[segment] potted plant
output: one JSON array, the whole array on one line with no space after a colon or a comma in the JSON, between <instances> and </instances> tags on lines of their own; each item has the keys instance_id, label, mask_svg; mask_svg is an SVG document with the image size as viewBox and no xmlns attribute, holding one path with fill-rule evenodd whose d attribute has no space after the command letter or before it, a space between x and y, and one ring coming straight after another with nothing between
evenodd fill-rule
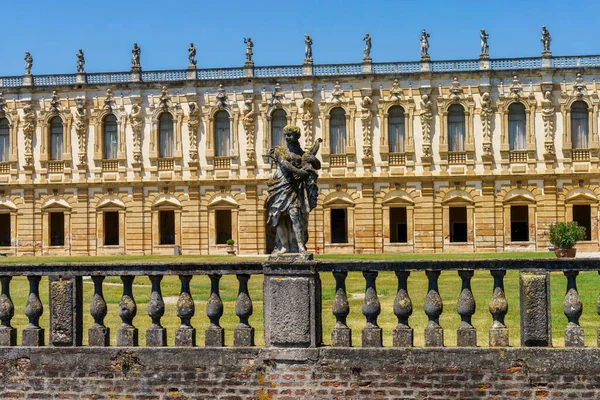
<instances>
[{"instance_id":1,"label":"potted plant","mask_svg":"<svg viewBox=\"0 0 600 400\"><path fill-rule=\"evenodd\" d=\"M549 229L550 243L554 246L554 250L557 257L561 258L566 257L575 257L576 251L574 247L577 241L584 240L586 237L585 228L578 225L576 221L569 222L560 222L555 224L551 224Z\"/></svg>"},{"instance_id":2,"label":"potted plant","mask_svg":"<svg viewBox=\"0 0 600 400\"><path fill-rule=\"evenodd\" d=\"M229 239L226 241L227 249L227 254L231 255L235 255L235 253L234 246L235 242L233 239Z\"/></svg>"}]
</instances>

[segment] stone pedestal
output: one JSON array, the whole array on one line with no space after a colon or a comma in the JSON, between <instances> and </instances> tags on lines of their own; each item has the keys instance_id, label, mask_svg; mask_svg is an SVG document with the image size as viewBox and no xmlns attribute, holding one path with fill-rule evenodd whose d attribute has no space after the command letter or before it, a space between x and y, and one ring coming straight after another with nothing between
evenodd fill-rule
<instances>
[{"instance_id":1,"label":"stone pedestal","mask_svg":"<svg viewBox=\"0 0 600 400\"><path fill-rule=\"evenodd\" d=\"M196 346L196 329L188 327L181 327L176 330L175 335L175 346L182 347L191 347Z\"/></svg>"},{"instance_id":2,"label":"stone pedestal","mask_svg":"<svg viewBox=\"0 0 600 400\"><path fill-rule=\"evenodd\" d=\"M88 346L105 347L110 346L110 328L102 326L92 326L88 331Z\"/></svg>"},{"instance_id":3,"label":"stone pedestal","mask_svg":"<svg viewBox=\"0 0 600 400\"><path fill-rule=\"evenodd\" d=\"M542 68L552 68L552 52L548 50L549 51L543 51L542 54Z\"/></svg>"},{"instance_id":4,"label":"stone pedestal","mask_svg":"<svg viewBox=\"0 0 600 400\"><path fill-rule=\"evenodd\" d=\"M187 80L195 80L197 77L197 70L195 65L189 65L187 69L187 77L186 75Z\"/></svg>"},{"instance_id":5,"label":"stone pedestal","mask_svg":"<svg viewBox=\"0 0 600 400\"><path fill-rule=\"evenodd\" d=\"M425 347L444 347L444 332L442 327L438 326L434 326L430 324L426 327L424 331Z\"/></svg>"},{"instance_id":6,"label":"stone pedestal","mask_svg":"<svg viewBox=\"0 0 600 400\"><path fill-rule=\"evenodd\" d=\"M22 331L22 346L26 346L37 347L45 345L44 329L38 328L27 328Z\"/></svg>"},{"instance_id":7,"label":"stone pedestal","mask_svg":"<svg viewBox=\"0 0 600 400\"><path fill-rule=\"evenodd\" d=\"M205 347L224 347L224 329L220 327L209 326L205 332Z\"/></svg>"},{"instance_id":8,"label":"stone pedestal","mask_svg":"<svg viewBox=\"0 0 600 400\"><path fill-rule=\"evenodd\" d=\"M467 327L460 327L457 331L457 347L477 347L477 334L476 329L471 326Z\"/></svg>"},{"instance_id":9,"label":"stone pedestal","mask_svg":"<svg viewBox=\"0 0 600 400\"><path fill-rule=\"evenodd\" d=\"M131 81L134 82L141 82L141 67L132 67L131 70Z\"/></svg>"},{"instance_id":10,"label":"stone pedestal","mask_svg":"<svg viewBox=\"0 0 600 400\"><path fill-rule=\"evenodd\" d=\"M367 73L369 74L373 72L372 69L372 61L371 57L367 57L369 58L363 58L362 67L362 73Z\"/></svg>"},{"instance_id":11,"label":"stone pedestal","mask_svg":"<svg viewBox=\"0 0 600 400\"><path fill-rule=\"evenodd\" d=\"M244 65L244 77L253 77L254 75L254 63L251 61L247 61Z\"/></svg>"},{"instance_id":12,"label":"stone pedestal","mask_svg":"<svg viewBox=\"0 0 600 400\"><path fill-rule=\"evenodd\" d=\"M234 329L234 346L245 347L255 346L254 339L254 328L249 326L240 327L239 326Z\"/></svg>"},{"instance_id":13,"label":"stone pedestal","mask_svg":"<svg viewBox=\"0 0 600 400\"><path fill-rule=\"evenodd\" d=\"M489 331L489 347L509 347L509 339L508 328L491 328Z\"/></svg>"},{"instance_id":14,"label":"stone pedestal","mask_svg":"<svg viewBox=\"0 0 600 400\"><path fill-rule=\"evenodd\" d=\"M16 346L16 342L17 332L15 328L10 327L0 326L0 346Z\"/></svg>"},{"instance_id":15,"label":"stone pedestal","mask_svg":"<svg viewBox=\"0 0 600 400\"><path fill-rule=\"evenodd\" d=\"M306 60L305 61L303 65L303 75L312 76L313 74L313 63L311 60L310 62Z\"/></svg>"},{"instance_id":16,"label":"stone pedestal","mask_svg":"<svg viewBox=\"0 0 600 400\"><path fill-rule=\"evenodd\" d=\"M299 254L280 256L263 265L264 279L263 287L264 307L265 344L269 347L315 347L322 344L321 301L321 282L314 262L304 261L308 257Z\"/></svg>"},{"instance_id":17,"label":"stone pedestal","mask_svg":"<svg viewBox=\"0 0 600 400\"><path fill-rule=\"evenodd\" d=\"M30 75L24 75L22 81L22 86L33 86L33 76L29 74Z\"/></svg>"},{"instance_id":18,"label":"stone pedestal","mask_svg":"<svg viewBox=\"0 0 600 400\"><path fill-rule=\"evenodd\" d=\"M166 328L158 327L154 328L152 327L146 330L146 347L165 347L167 344L167 337Z\"/></svg>"},{"instance_id":19,"label":"stone pedestal","mask_svg":"<svg viewBox=\"0 0 600 400\"><path fill-rule=\"evenodd\" d=\"M56 276L49 276L49 297L50 319L50 344L54 346L81 346L83 334L83 298L82 277Z\"/></svg>"},{"instance_id":20,"label":"stone pedestal","mask_svg":"<svg viewBox=\"0 0 600 400\"><path fill-rule=\"evenodd\" d=\"M139 341L138 340L138 329L132 326L127 326L123 325L117 330L116 341L116 345L119 347L134 347L138 346Z\"/></svg>"},{"instance_id":21,"label":"stone pedestal","mask_svg":"<svg viewBox=\"0 0 600 400\"><path fill-rule=\"evenodd\" d=\"M550 312L550 281L548 271L542 270L530 270L526 271L520 271L519 275L520 289L520 320L521 324L520 329L522 346L552 346L552 334Z\"/></svg>"},{"instance_id":22,"label":"stone pedestal","mask_svg":"<svg viewBox=\"0 0 600 400\"><path fill-rule=\"evenodd\" d=\"M362 347L383 347L382 340L382 329L378 327L370 327L362 330Z\"/></svg>"},{"instance_id":23,"label":"stone pedestal","mask_svg":"<svg viewBox=\"0 0 600 400\"><path fill-rule=\"evenodd\" d=\"M396 327L393 331L393 347L412 347L414 342L414 334L412 328L406 328Z\"/></svg>"},{"instance_id":24,"label":"stone pedestal","mask_svg":"<svg viewBox=\"0 0 600 400\"><path fill-rule=\"evenodd\" d=\"M76 76L76 83L79 84L84 84L87 82L86 78L86 74L84 73L78 73Z\"/></svg>"}]
</instances>

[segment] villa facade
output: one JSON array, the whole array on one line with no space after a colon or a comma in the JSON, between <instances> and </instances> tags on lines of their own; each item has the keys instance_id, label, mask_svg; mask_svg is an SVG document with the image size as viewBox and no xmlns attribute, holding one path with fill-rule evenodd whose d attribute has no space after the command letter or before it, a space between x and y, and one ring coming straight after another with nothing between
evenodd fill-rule
<instances>
[{"instance_id":1,"label":"villa facade","mask_svg":"<svg viewBox=\"0 0 600 400\"><path fill-rule=\"evenodd\" d=\"M319 206L311 213L308 249L317 253L486 252L547 250L548 228L552 222L574 220L586 227L588 238L577 247L598 252L600 184L598 123L600 56L554 57L546 50L542 57L448 61L432 61L427 56L416 62L374 63L367 57L359 64L318 65L307 59L302 66L258 67L250 60L241 68L197 69L195 65L176 71L144 71L134 64L129 72L61 75L0 77L0 251L15 255L54 255L173 254L176 249L185 254L226 254L226 241L233 238L237 254L265 254L273 246L273 232L266 225L267 181L273 171L268 149L282 143L282 129L289 123L302 129L301 143L307 148L322 138Z\"/></svg>"}]
</instances>

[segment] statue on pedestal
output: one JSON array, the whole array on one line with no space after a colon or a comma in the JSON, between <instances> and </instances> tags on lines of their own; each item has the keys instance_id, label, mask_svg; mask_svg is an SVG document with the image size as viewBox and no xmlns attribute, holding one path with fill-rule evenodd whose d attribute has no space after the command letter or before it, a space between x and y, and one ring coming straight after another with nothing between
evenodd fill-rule
<instances>
[{"instance_id":1,"label":"statue on pedestal","mask_svg":"<svg viewBox=\"0 0 600 400\"><path fill-rule=\"evenodd\" d=\"M422 32L420 39L421 54L421 58L429 58L428 50L429 48L429 44L428 39L431 35L427 33L425 29L423 29Z\"/></svg>"},{"instance_id":2,"label":"statue on pedestal","mask_svg":"<svg viewBox=\"0 0 600 400\"><path fill-rule=\"evenodd\" d=\"M134 43L132 50L132 57L131 62L132 66L132 70L137 70L141 69L140 58L141 49L140 48L137 43Z\"/></svg>"},{"instance_id":3,"label":"statue on pedestal","mask_svg":"<svg viewBox=\"0 0 600 400\"><path fill-rule=\"evenodd\" d=\"M77 72L79 73L83 73L85 72L84 68L85 62L84 54L81 48L76 55L77 59Z\"/></svg>"},{"instance_id":4,"label":"statue on pedestal","mask_svg":"<svg viewBox=\"0 0 600 400\"><path fill-rule=\"evenodd\" d=\"M543 52L550 52L550 44L552 40L552 39L548 30L546 26L542 26L542 36L541 41L543 45Z\"/></svg>"},{"instance_id":5,"label":"statue on pedestal","mask_svg":"<svg viewBox=\"0 0 600 400\"><path fill-rule=\"evenodd\" d=\"M481 55L489 55L489 47L488 42L489 34L485 33L485 29L481 29L480 37L481 41Z\"/></svg>"},{"instance_id":6,"label":"statue on pedestal","mask_svg":"<svg viewBox=\"0 0 600 400\"><path fill-rule=\"evenodd\" d=\"M188 50L189 54L188 56L190 64L188 65L196 67L197 61L195 60L196 54L196 50L193 42L191 42L189 47Z\"/></svg>"},{"instance_id":7,"label":"statue on pedestal","mask_svg":"<svg viewBox=\"0 0 600 400\"><path fill-rule=\"evenodd\" d=\"M365 47L363 51L364 55L363 56L363 61L370 61L371 59L370 55L371 47L371 38L369 34L370 33L366 33L365 38L364 36L363 41L365 41Z\"/></svg>"},{"instance_id":8,"label":"statue on pedestal","mask_svg":"<svg viewBox=\"0 0 600 400\"><path fill-rule=\"evenodd\" d=\"M304 151L299 145L300 128L292 125L286 125L283 130L286 145L277 146L270 149L269 156L276 164L275 172L268 182L268 197L266 203L268 211L268 224L276 229L276 242L274 254L299 253L307 253L306 244L308 240L308 226L309 212L316 207L319 191L316 183L317 177L317 172L321 167L321 163L316 157L322 139L317 140L310 150Z\"/></svg>"},{"instance_id":9,"label":"statue on pedestal","mask_svg":"<svg viewBox=\"0 0 600 400\"><path fill-rule=\"evenodd\" d=\"M244 38L244 42L246 45L246 63L252 63L253 49L252 51L253 45L253 43L250 37L246 38Z\"/></svg>"},{"instance_id":10,"label":"statue on pedestal","mask_svg":"<svg viewBox=\"0 0 600 400\"><path fill-rule=\"evenodd\" d=\"M311 62L313 61L312 52L312 43L313 45L312 39L310 36L305 34L305 57L304 61L307 62Z\"/></svg>"},{"instance_id":11,"label":"statue on pedestal","mask_svg":"<svg viewBox=\"0 0 600 400\"><path fill-rule=\"evenodd\" d=\"M33 58L29 52L27 52L26 51L24 61L25 59L25 75L30 75L33 62Z\"/></svg>"}]
</instances>

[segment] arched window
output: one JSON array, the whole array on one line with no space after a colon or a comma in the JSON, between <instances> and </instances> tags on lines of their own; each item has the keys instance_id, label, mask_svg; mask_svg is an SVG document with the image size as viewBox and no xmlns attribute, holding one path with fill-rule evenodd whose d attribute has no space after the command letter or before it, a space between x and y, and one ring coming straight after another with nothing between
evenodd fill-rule
<instances>
[{"instance_id":1,"label":"arched window","mask_svg":"<svg viewBox=\"0 0 600 400\"><path fill-rule=\"evenodd\" d=\"M271 146L278 146L283 144L283 129L287 123L287 116L285 111L281 109L277 109L272 113L271 118Z\"/></svg>"},{"instance_id":2,"label":"arched window","mask_svg":"<svg viewBox=\"0 0 600 400\"><path fill-rule=\"evenodd\" d=\"M225 111L219 111L215 117L215 125L216 129L215 134L215 155L218 157L226 157L230 156L230 127L229 114Z\"/></svg>"},{"instance_id":3,"label":"arched window","mask_svg":"<svg viewBox=\"0 0 600 400\"><path fill-rule=\"evenodd\" d=\"M110 114L105 117L103 124L103 142L104 146L103 153L103 159L108 160L112 160L117 158L118 141L117 130L117 118L112 114Z\"/></svg>"},{"instance_id":4,"label":"arched window","mask_svg":"<svg viewBox=\"0 0 600 400\"><path fill-rule=\"evenodd\" d=\"M10 148L9 125L8 121L5 117L0 120L0 162L5 162L9 161L9 150Z\"/></svg>"},{"instance_id":5,"label":"arched window","mask_svg":"<svg viewBox=\"0 0 600 400\"><path fill-rule=\"evenodd\" d=\"M161 114L159 120L159 158L169 158L173 157L174 136L173 133L173 119L170 113L164 112L166 113Z\"/></svg>"},{"instance_id":6,"label":"arched window","mask_svg":"<svg viewBox=\"0 0 600 400\"><path fill-rule=\"evenodd\" d=\"M509 148L511 151L516 150L526 150L526 114L524 105L519 103L514 103L509 106L508 111L508 126L509 144Z\"/></svg>"},{"instance_id":7,"label":"arched window","mask_svg":"<svg viewBox=\"0 0 600 400\"><path fill-rule=\"evenodd\" d=\"M62 160L63 156L63 123L60 117L57 116L51 119L50 126L50 160Z\"/></svg>"},{"instance_id":8,"label":"arched window","mask_svg":"<svg viewBox=\"0 0 600 400\"><path fill-rule=\"evenodd\" d=\"M346 120L345 111L341 108L338 107L333 109L330 114L330 148L331 154L344 154L346 151Z\"/></svg>"},{"instance_id":9,"label":"arched window","mask_svg":"<svg viewBox=\"0 0 600 400\"><path fill-rule=\"evenodd\" d=\"M388 112L388 135L389 151L392 153L404 153L405 129L405 118L404 109L399 106L392 106Z\"/></svg>"},{"instance_id":10,"label":"arched window","mask_svg":"<svg viewBox=\"0 0 600 400\"><path fill-rule=\"evenodd\" d=\"M453 152L461 152L465 151L465 117L464 108L460 105L455 104L449 107L447 116L448 136L448 151Z\"/></svg>"},{"instance_id":11,"label":"arched window","mask_svg":"<svg viewBox=\"0 0 600 400\"><path fill-rule=\"evenodd\" d=\"M588 149L588 108L586 103L582 101L576 101L571 108L571 134L572 148L584 149Z\"/></svg>"}]
</instances>

